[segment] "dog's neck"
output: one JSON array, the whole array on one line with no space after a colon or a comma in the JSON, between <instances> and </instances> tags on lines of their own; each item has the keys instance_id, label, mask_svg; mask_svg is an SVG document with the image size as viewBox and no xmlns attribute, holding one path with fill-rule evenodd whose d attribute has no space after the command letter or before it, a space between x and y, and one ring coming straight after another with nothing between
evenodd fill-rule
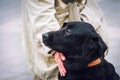
<instances>
[{"instance_id":1,"label":"dog's neck","mask_svg":"<svg viewBox=\"0 0 120 80\"><path fill-rule=\"evenodd\" d=\"M88 65L86 66L91 67L95 66L101 63L101 59L99 58L96 59L88 64Z\"/></svg>"}]
</instances>

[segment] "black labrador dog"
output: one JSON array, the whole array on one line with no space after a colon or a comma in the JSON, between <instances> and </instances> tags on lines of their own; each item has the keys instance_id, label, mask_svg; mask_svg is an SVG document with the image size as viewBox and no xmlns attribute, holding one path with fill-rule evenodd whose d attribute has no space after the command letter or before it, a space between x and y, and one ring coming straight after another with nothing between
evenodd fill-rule
<instances>
[{"instance_id":1,"label":"black labrador dog","mask_svg":"<svg viewBox=\"0 0 120 80\"><path fill-rule=\"evenodd\" d=\"M113 65L105 60L104 58L104 54L107 48L106 44L104 42L101 37L97 34L95 30L91 24L84 22L68 22L64 23L62 28L61 29L57 31L53 31L46 33L43 34L43 43L47 46L53 50L63 53L66 58L67 59L63 62L65 67L67 71L66 76L64 77L60 76L60 74L59 73L58 79L61 80L119 80L119 76L115 71L115 69Z\"/></svg>"}]
</instances>

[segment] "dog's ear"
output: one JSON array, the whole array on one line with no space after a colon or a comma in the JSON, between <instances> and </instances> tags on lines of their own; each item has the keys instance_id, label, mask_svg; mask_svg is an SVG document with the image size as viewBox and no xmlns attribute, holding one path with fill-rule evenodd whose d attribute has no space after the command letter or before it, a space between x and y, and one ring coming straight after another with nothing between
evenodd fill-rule
<instances>
[{"instance_id":1,"label":"dog's ear","mask_svg":"<svg viewBox=\"0 0 120 80\"><path fill-rule=\"evenodd\" d=\"M107 49L107 46L104 42L100 36L96 36L89 38L85 41L85 42L83 46L85 47L83 47L85 51L88 51L90 53L95 53L94 56L99 57L103 57L104 59L104 54ZM85 48L86 48L86 49L85 50Z\"/></svg>"},{"instance_id":2,"label":"dog's ear","mask_svg":"<svg viewBox=\"0 0 120 80\"><path fill-rule=\"evenodd\" d=\"M100 36L98 34L97 36L90 38L88 42L89 42L88 47L89 49L94 51L95 50L99 56L104 58L105 51L107 50L107 46Z\"/></svg>"},{"instance_id":3,"label":"dog's ear","mask_svg":"<svg viewBox=\"0 0 120 80\"><path fill-rule=\"evenodd\" d=\"M97 43L98 47L98 52L102 55L100 56L104 58L105 52L106 51L108 47L107 46L101 37L99 35Z\"/></svg>"},{"instance_id":4,"label":"dog's ear","mask_svg":"<svg viewBox=\"0 0 120 80\"><path fill-rule=\"evenodd\" d=\"M91 37L89 38L85 41L84 46L86 46L86 49L89 49L87 50L93 53L97 50L97 44L98 38L96 37Z\"/></svg>"}]
</instances>

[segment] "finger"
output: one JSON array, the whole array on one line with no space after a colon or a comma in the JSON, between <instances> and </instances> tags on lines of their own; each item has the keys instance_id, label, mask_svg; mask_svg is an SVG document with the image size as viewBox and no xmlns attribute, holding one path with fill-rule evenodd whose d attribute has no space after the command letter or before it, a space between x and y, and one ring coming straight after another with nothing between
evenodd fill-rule
<instances>
[{"instance_id":1,"label":"finger","mask_svg":"<svg viewBox=\"0 0 120 80\"><path fill-rule=\"evenodd\" d=\"M65 75L64 74L60 66L58 64L58 68L61 76Z\"/></svg>"},{"instance_id":2,"label":"finger","mask_svg":"<svg viewBox=\"0 0 120 80\"><path fill-rule=\"evenodd\" d=\"M66 59L64 55L61 53L60 52L60 56L63 61Z\"/></svg>"},{"instance_id":3,"label":"finger","mask_svg":"<svg viewBox=\"0 0 120 80\"><path fill-rule=\"evenodd\" d=\"M65 59L64 55L58 52L56 52L54 56L55 58L55 60L58 66L58 68L60 72L61 76L65 76L66 72L66 70L63 64L62 58L64 61Z\"/></svg>"},{"instance_id":4,"label":"finger","mask_svg":"<svg viewBox=\"0 0 120 80\"><path fill-rule=\"evenodd\" d=\"M66 71L65 70L63 64L63 63L58 61L58 66L61 76L65 76Z\"/></svg>"},{"instance_id":5,"label":"finger","mask_svg":"<svg viewBox=\"0 0 120 80\"><path fill-rule=\"evenodd\" d=\"M60 62L62 63L61 67L62 66L65 73L66 73L66 70L63 64L63 62L66 58L65 57L61 52L60 56L63 61Z\"/></svg>"},{"instance_id":6,"label":"finger","mask_svg":"<svg viewBox=\"0 0 120 80\"><path fill-rule=\"evenodd\" d=\"M54 56L55 57L55 61L58 62L60 58L60 55L57 51Z\"/></svg>"},{"instance_id":7,"label":"finger","mask_svg":"<svg viewBox=\"0 0 120 80\"><path fill-rule=\"evenodd\" d=\"M63 65L62 58L61 56L64 56L60 53L57 53L56 51L55 56L55 60L58 66L58 68L60 72L61 76L65 76L66 70ZM65 58L64 57L64 59L65 59Z\"/></svg>"},{"instance_id":8,"label":"finger","mask_svg":"<svg viewBox=\"0 0 120 80\"><path fill-rule=\"evenodd\" d=\"M61 57L57 58L59 60L57 61L59 70L60 70L61 76L65 76L66 72L66 70L63 64L63 62L61 56L62 55L58 55ZM64 59L65 59L65 58L64 57Z\"/></svg>"},{"instance_id":9,"label":"finger","mask_svg":"<svg viewBox=\"0 0 120 80\"><path fill-rule=\"evenodd\" d=\"M59 63L61 64L58 64L59 70L60 68L60 72L64 77L66 73L66 70L63 65L63 63Z\"/></svg>"}]
</instances>

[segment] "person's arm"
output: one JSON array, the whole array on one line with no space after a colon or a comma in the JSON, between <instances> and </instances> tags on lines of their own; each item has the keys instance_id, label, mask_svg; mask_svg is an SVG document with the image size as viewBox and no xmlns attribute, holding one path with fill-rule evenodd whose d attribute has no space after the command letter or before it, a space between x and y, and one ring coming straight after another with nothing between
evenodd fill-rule
<instances>
[{"instance_id":1,"label":"person's arm","mask_svg":"<svg viewBox=\"0 0 120 80\"><path fill-rule=\"evenodd\" d=\"M81 16L85 22L87 22L93 25L98 34L100 35L105 42L107 45L108 43L108 38L109 40L108 31L107 25L103 17L102 11L101 10L96 3L96 1L94 0L87 0L87 3L84 9L82 10L81 15Z\"/></svg>"},{"instance_id":2,"label":"person's arm","mask_svg":"<svg viewBox=\"0 0 120 80\"><path fill-rule=\"evenodd\" d=\"M42 42L42 34L46 32L51 31L57 30L61 27L60 26L57 21L55 17L55 11L56 13L54 6L55 2L54 4L55 0L36 0L38 1L34 0L27 0L27 11L28 17L32 26L33 26L32 33L33 31L34 43L36 44L35 46L37 50L44 54L46 53L47 54L50 50L49 48L45 46Z\"/></svg>"},{"instance_id":3,"label":"person's arm","mask_svg":"<svg viewBox=\"0 0 120 80\"><path fill-rule=\"evenodd\" d=\"M60 26L58 23L57 18L56 20L55 15L56 11L54 6L55 4L55 0L37 0L39 1L33 0L26 0L25 3L26 1L25 5L26 3L26 7L25 7L27 11L26 12L28 13L26 13L28 17L29 22L32 23L29 25L33 26L32 29L31 33L32 32L33 32L32 35L34 40L32 41L34 42L33 45L38 52L43 54L44 55L48 55L50 54L46 54L52 49L50 49L43 44L42 41L42 34L49 31L57 30L61 27ZM55 54L55 59L58 64L57 63L60 73L62 74L60 75L65 75L66 71L63 65L62 60L63 60L62 57L64 57L64 56L60 54L57 51Z\"/></svg>"}]
</instances>

